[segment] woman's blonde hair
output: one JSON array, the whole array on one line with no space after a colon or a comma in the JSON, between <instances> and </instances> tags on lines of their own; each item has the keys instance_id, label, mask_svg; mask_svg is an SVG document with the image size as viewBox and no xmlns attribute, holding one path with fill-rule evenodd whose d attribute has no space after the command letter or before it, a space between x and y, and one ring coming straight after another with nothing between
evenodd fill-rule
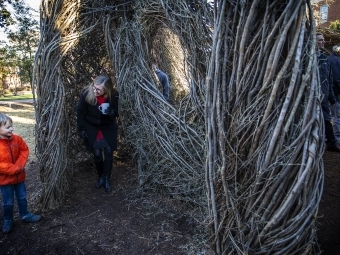
<instances>
[{"instance_id":1,"label":"woman's blonde hair","mask_svg":"<svg viewBox=\"0 0 340 255\"><path fill-rule=\"evenodd\" d=\"M97 104L97 100L93 90L93 86L96 85L103 85L104 89L104 97L110 100L114 90L112 81L110 77L106 75L99 75L90 83L86 89L88 91L85 101L92 105L96 105Z\"/></svg>"},{"instance_id":2,"label":"woman's blonde hair","mask_svg":"<svg viewBox=\"0 0 340 255\"><path fill-rule=\"evenodd\" d=\"M0 113L0 127L5 125L9 123L9 124L13 124L13 122L11 118L5 114L4 113Z\"/></svg>"}]
</instances>

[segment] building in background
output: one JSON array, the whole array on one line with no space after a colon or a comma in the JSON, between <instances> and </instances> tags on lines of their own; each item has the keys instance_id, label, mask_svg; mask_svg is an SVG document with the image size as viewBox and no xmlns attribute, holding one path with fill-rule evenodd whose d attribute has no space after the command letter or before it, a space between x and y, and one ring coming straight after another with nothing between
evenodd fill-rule
<instances>
[{"instance_id":1,"label":"building in background","mask_svg":"<svg viewBox=\"0 0 340 255\"><path fill-rule=\"evenodd\" d=\"M337 20L340 20L340 0L311 0L311 2L313 6L313 10L316 23L316 26L320 28L328 28L330 24L330 22L333 22Z\"/></svg>"}]
</instances>

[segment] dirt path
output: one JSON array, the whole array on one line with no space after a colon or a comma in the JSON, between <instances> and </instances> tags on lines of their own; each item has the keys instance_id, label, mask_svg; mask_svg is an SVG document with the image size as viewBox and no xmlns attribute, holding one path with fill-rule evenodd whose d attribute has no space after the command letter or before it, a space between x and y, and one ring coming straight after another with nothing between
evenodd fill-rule
<instances>
[{"instance_id":1,"label":"dirt path","mask_svg":"<svg viewBox=\"0 0 340 255\"><path fill-rule=\"evenodd\" d=\"M133 168L123 163L116 162L112 180L113 193L107 194L103 188L99 189L94 188L96 177L94 167L90 164L84 165L81 170L77 172L71 182L71 187L66 196L63 205L58 209L43 213L43 220L36 224L23 224L16 218L14 231L8 235L0 237L0 250L7 252L2 254L53 254L57 255L64 254L127 254L132 255L155 254L188 254L195 249L189 246L191 242L197 249L198 245L193 239L196 224L186 212L185 206L176 204L177 202L154 194L138 191L135 172ZM27 182L28 186L31 209L33 200L37 199L34 195L34 190L37 186L36 179L28 178ZM36 174L37 165L32 163L27 170L29 176Z\"/></svg>"}]
</instances>

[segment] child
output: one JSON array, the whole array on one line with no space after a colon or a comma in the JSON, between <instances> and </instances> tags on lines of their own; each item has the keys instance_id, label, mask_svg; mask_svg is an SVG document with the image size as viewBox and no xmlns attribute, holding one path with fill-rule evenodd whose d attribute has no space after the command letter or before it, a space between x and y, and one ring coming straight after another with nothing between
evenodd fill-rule
<instances>
[{"instance_id":1,"label":"child","mask_svg":"<svg viewBox=\"0 0 340 255\"><path fill-rule=\"evenodd\" d=\"M12 133L13 131L13 122L11 118L1 112L0 115L0 188L2 195L2 204L4 220L4 224L2 232L6 234L11 232L13 227L13 219L14 193L15 193L17 201L19 212L22 222L28 222L30 223L37 222L41 219L41 215L34 215L30 213L27 208L26 190L25 183L25 170L24 168L28 158L29 150L26 144L22 138Z\"/></svg>"}]
</instances>

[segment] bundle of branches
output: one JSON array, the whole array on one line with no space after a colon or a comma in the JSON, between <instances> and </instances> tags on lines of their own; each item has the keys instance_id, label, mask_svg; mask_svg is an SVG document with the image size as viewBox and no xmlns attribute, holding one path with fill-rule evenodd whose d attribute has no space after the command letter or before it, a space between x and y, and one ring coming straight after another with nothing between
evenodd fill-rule
<instances>
[{"instance_id":1,"label":"bundle of branches","mask_svg":"<svg viewBox=\"0 0 340 255\"><path fill-rule=\"evenodd\" d=\"M207 28L209 18L212 22L211 7L206 3L200 5L181 3L150 1L106 1L83 1L81 5L69 2L43 1L42 30L40 43L35 64L35 78L38 98L36 107L37 117L36 133L37 153L41 163L42 195L42 204L44 208L53 208L58 206L67 187L67 175L71 173L72 164L89 158L81 146L75 127L75 107L80 91L98 74L104 72L113 76L120 93L120 121L124 146L128 145L139 171L139 179L144 188L162 190L197 204L205 209L204 176L204 84L211 31ZM168 74L171 80L171 105L163 99L159 83L151 66L151 56L156 56L162 69Z\"/></svg>"},{"instance_id":2,"label":"bundle of branches","mask_svg":"<svg viewBox=\"0 0 340 255\"><path fill-rule=\"evenodd\" d=\"M35 63L35 81L37 85L36 126L37 155L41 166L42 194L41 201L44 208L58 207L67 188L68 175L73 164L89 159L75 131L75 107L80 91L97 75L104 72L112 76L120 94L120 126L122 142L131 154L138 170L138 176L141 187L173 195L194 205L195 217L200 221L204 216L210 223L210 240L217 254L263 254L302 253L308 250L315 234L314 223L322 189L322 158L323 144L319 137L323 130L320 109L320 93L316 76L316 64L313 35L314 27L307 17L311 17L309 1L268 1L215 1L212 5L203 0L183 1L157 0L114 1L104 0L74 2L70 1L42 0L41 39ZM170 102L165 101L156 76L151 67L153 57L158 59L159 67L169 75L171 86Z\"/></svg>"},{"instance_id":3,"label":"bundle of branches","mask_svg":"<svg viewBox=\"0 0 340 255\"><path fill-rule=\"evenodd\" d=\"M136 11L134 19L121 25L116 35L110 37L118 39L116 48L121 50L112 53L111 59L115 61L113 65L117 74L116 81L120 91L121 108L123 112L122 120L126 141L130 143L133 147L135 161L138 168L140 184L145 188L163 191L199 205L202 209L206 207L206 199L204 191L204 117L204 75L207 61L208 51L209 33L201 17L211 18L207 3L195 11L185 3L180 1L175 4L171 1L165 1L161 3L157 1L139 1L134 7ZM171 103L166 102L163 98L158 83L157 78L151 68L151 59L156 56L159 61L159 67L168 74L171 79Z\"/></svg>"},{"instance_id":4,"label":"bundle of branches","mask_svg":"<svg viewBox=\"0 0 340 255\"><path fill-rule=\"evenodd\" d=\"M40 165L40 174L42 185L41 204L43 208L54 208L58 207L68 186L68 178L72 173L73 164L81 162L90 158L80 143L76 128L75 109L79 93L98 73L105 72L112 75L112 69L108 60L104 36L102 33L98 33L95 28L101 25L102 19L93 19L83 20L88 23L83 28L79 20L81 8L79 3L60 1L41 1L41 38L35 59L34 72L34 79L37 88L36 111L36 151ZM91 55L92 50L96 53Z\"/></svg>"},{"instance_id":5,"label":"bundle of branches","mask_svg":"<svg viewBox=\"0 0 340 255\"><path fill-rule=\"evenodd\" d=\"M215 8L214 36L207 80L206 116L207 120L207 182L213 229L213 238L217 254L305 254L312 249L310 245L315 235L315 219L323 185L323 167L322 163L323 143L322 139L323 121L320 111L320 90L317 82L314 32L315 28L307 17L312 17L310 4L306 5L306 1L254 1L246 4L241 1L217 1Z\"/></svg>"}]
</instances>

